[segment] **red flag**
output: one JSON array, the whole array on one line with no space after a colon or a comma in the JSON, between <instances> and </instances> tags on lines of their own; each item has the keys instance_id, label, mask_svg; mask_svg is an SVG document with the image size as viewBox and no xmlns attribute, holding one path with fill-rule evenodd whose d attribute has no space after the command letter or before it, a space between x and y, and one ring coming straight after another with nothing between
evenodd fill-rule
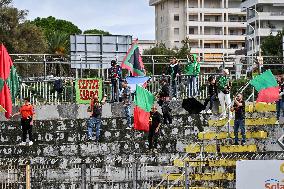
<instances>
[{"instance_id":1,"label":"red flag","mask_svg":"<svg viewBox=\"0 0 284 189\"><path fill-rule=\"evenodd\" d=\"M7 87L9 86L5 83L1 91L0 92L0 105L6 110L5 115L5 116L8 120L11 116L12 114L12 101L10 91L11 90Z\"/></svg>"},{"instance_id":2,"label":"red flag","mask_svg":"<svg viewBox=\"0 0 284 189\"><path fill-rule=\"evenodd\" d=\"M0 105L6 110L5 115L5 116L8 120L11 116L12 112L12 99L10 89L8 86L9 80L13 79L10 74L11 74L11 69L13 65L13 63L6 49L3 44L0 44Z\"/></svg>"}]
</instances>

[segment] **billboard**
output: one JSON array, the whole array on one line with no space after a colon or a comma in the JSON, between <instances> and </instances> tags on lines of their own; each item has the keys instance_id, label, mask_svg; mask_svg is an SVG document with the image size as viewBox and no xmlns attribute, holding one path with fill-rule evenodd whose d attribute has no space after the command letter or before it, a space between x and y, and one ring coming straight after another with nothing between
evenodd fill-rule
<instances>
[{"instance_id":1,"label":"billboard","mask_svg":"<svg viewBox=\"0 0 284 189\"><path fill-rule=\"evenodd\" d=\"M284 189L284 160L245 160L241 161L237 161L236 170L236 189Z\"/></svg>"},{"instance_id":2,"label":"billboard","mask_svg":"<svg viewBox=\"0 0 284 189\"><path fill-rule=\"evenodd\" d=\"M94 96L98 96L100 101L102 98L102 79L98 78L89 78L85 79L77 79L75 83L76 97L76 102L79 104L90 104L91 100Z\"/></svg>"},{"instance_id":3,"label":"billboard","mask_svg":"<svg viewBox=\"0 0 284 189\"><path fill-rule=\"evenodd\" d=\"M132 43L132 36L126 35L101 35L85 34L80 35L70 35L70 48L71 68L82 69L103 69L110 68L110 64L111 60L115 59L119 62L121 62L126 54Z\"/></svg>"}]
</instances>

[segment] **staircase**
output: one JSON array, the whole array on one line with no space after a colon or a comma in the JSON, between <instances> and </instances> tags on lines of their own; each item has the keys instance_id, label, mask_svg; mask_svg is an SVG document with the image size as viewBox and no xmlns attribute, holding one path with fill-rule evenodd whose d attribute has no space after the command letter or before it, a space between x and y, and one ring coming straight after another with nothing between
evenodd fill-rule
<instances>
[{"instance_id":1,"label":"staircase","mask_svg":"<svg viewBox=\"0 0 284 189\"><path fill-rule=\"evenodd\" d=\"M228 126L228 120L218 120L216 116L212 115L204 127L204 131L196 134L193 141L186 146L185 149L186 155L182 158L177 158L171 164L178 167L180 171L161 175L161 182L157 185L151 187L151 189L221 189L235 188L236 170L236 162L241 160L280 159L284 159L284 154L281 148L277 143L277 139L283 134L283 130L282 125L276 124L275 109L275 104L263 104L259 103L254 106L251 102L246 105L246 118L245 122L247 142L246 145L232 145L234 140L233 125L234 120L231 120Z\"/></svg>"}]
</instances>

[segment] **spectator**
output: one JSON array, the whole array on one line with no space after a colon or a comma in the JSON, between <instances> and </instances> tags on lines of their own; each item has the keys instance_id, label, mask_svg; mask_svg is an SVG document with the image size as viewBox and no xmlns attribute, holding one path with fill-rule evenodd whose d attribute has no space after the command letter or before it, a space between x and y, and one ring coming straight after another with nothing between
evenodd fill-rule
<instances>
[{"instance_id":1,"label":"spectator","mask_svg":"<svg viewBox=\"0 0 284 189\"><path fill-rule=\"evenodd\" d=\"M157 107L154 105L150 113L149 128L149 133L148 137L149 147L150 152L154 147L154 151L156 154L157 150L158 135L161 123L161 114L157 111Z\"/></svg>"},{"instance_id":2,"label":"spectator","mask_svg":"<svg viewBox=\"0 0 284 189\"><path fill-rule=\"evenodd\" d=\"M100 103L98 97L99 96L94 96L92 100L91 101L90 106L88 109L88 113L89 111L91 115L88 121L87 120L88 133L87 131L88 140L92 140L93 134L93 128L95 124L96 130L96 137L95 141L98 142L100 141L100 133L101 123L102 109L102 105L105 104L106 98L106 94L101 101Z\"/></svg>"},{"instance_id":3,"label":"spectator","mask_svg":"<svg viewBox=\"0 0 284 189\"><path fill-rule=\"evenodd\" d=\"M197 95L198 87L198 78L200 71L200 65L198 61L197 60L197 56L196 54L192 54L189 58L189 62L187 64L185 68L185 73L188 77L187 81L188 87L188 96L192 97Z\"/></svg>"},{"instance_id":4,"label":"spectator","mask_svg":"<svg viewBox=\"0 0 284 189\"><path fill-rule=\"evenodd\" d=\"M229 72L229 70L227 69L223 69L223 75L218 79L217 86L219 91L218 96L221 106L222 116L221 114L221 119L227 118L226 117L226 113L227 107L231 105L231 101L230 96L231 84L229 76L228 78ZM229 110L229 119L231 116L231 114Z\"/></svg>"},{"instance_id":5,"label":"spectator","mask_svg":"<svg viewBox=\"0 0 284 189\"><path fill-rule=\"evenodd\" d=\"M242 94L238 94L234 99L234 104L232 108L231 109L232 112L235 111L234 129L235 143L233 144L238 145L239 145L238 138L238 131L240 127L242 138L241 145L245 145L246 140L245 125L245 102L244 102Z\"/></svg>"},{"instance_id":6,"label":"spectator","mask_svg":"<svg viewBox=\"0 0 284 189\"><path fill-rule=\"evenodd\" d=\"M121 87L122 72L121 68L114 59L113 61L112 59L111 64L111 68L109 70L109 76L111 80L112 99L113 102L117 102L118 100L118 89L122 88Z\"/></svg>"},{"instance_id":7,"label":"spectator","mask_svg":"<svg viewBox=\"0 0 284 189\"><path fill-rule=\"evenodd\" d=\"M281 109L284 117L283 104L284 98L283 94L284 96L284 78L283 76L279 76L278 75L277 80L279 87L279 100L277 101L276 102L277 119L276 124L279 124L279 122L281 111Z\"/></svg>"},{"instance_id":8,"label":"spectator","mask_svg":"<svg viewBox=\"0 0 284 189\"><path fill-rule=\"evenodd\" d=\"M174 98L173 97L174 101L176 99L177 91L177 83L178 77L180 74L180 70L178 62L176 58L175 57L170 60L170 65L168 67L167 71L167 75L170 75L171 76L172 92L174 94L172 94Z\"/></svg>"},{"instance_id":9,"label":"spectator","mask_svg":"<svg viewBox=\"0 0 284 189\"><path fill-rule=\"evenodd\" d=\"M212 113L212 109L213 107L214 101L217 97L218 96L217 91L216 79L212 76L211 75L208 79L209 84L208 91L209 96L205 99L204 106L205 111L206 109L206 108L209 102L210 102L210 105L208 111L207 109L207 113Z\"/></svg>"},{"instance_id":10,"label":"spectator","mask_svg":"<svg viewBox=\"0 0 284 189\"><path fill-rule=\"evenodd\" d=\"M130 116L131 102L132 98L131 94L131 90L129 86L127 85L127 81L124 81L122 84L122 99L124 110L125 115L127 120L127 129L131 129L132 128L131 125L131 114Z\"/></svg>"},{"instance_id":11,"label":"spectator","mask_svg":"<svg viewBox=\"0 0 284 189\"><path fill-rule=\"evenodd\" d=\"M163 115L164 124L172 124L171 107L170 109L169 100L169 95L170 91L169 86L166 79L164 79L160 82L162 83L162 87L159 93L159 99L158 104L161 106Z\"/></svg>"},{"instance_id":12,"label":"spectator","mask_svg":"<svg viewBox=\"0 0 284 189\"><path fill-rule=\"evenodd\" d=\"M12 117L19 115L21 115L21 123L23 135L22 136L22 142L18 145L29 145L29 146L33 145L33 141L32 132L33 123L35 115L34 108L31 104L29 98L24 98L24 105L22 105L18 113L15 113ZM27 132L29 135L29 143L26 142L27 136Z\"/></svg>"}]
</instances>

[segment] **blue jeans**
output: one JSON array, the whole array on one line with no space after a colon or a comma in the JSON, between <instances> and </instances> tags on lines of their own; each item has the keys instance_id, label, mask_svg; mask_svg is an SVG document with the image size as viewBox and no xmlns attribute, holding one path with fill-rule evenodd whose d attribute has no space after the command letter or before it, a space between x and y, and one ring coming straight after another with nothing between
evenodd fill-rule
<instances>
[{"instance_id":1,"label":"blue jeans","mask_svg":"<svg viewBox=\"0 0 284 189\"><path fill-rule=\"evenodd\" d=\"M87 120L87 124L88 132L87 131L88 138L91 138L93 135L93 128L95 124L96 130L96 138L97 142L99 140L100 132L101 122L101 118L90 117L88 121Z\"/></svg>"},{"instance_id":2,"label":"blue jeans","mask_svg":"<svg viewBox=\"0 0 284 189\"><path fill-rule=\"evenodd\" d=\"M176 80L172 80L172 96L175 97L176 97L177 93L177 81Z\"/></svg>"},{"instance_id":3,"label":"blue jeans","mask_svg":"<svg viewBox=\"0 0 284 189\"><path fill-rule=\"evenodd\" d=\"M127 121L127 127L131 127L131 120L130 109L130 105L125 105L124 107L124 111Z\"/></svg>"},{"instance_id":4,"label":"blue jeans","mask_svg":"<svg viewBox=\"0 0 284 189\"><path fill-rule=\"evenodd\" d=\"M118 101L118 89L119 81L115 79L111 79L111 89L112 99L110 100L114 101Z\"/></svg>"},{"instance_id":5,"label":"blue jeans","mask_svg":"<svg viewBox=\"0 0 284 189\"><path fill-rule=\"evenodd\" d=\"M209 97L205 99L204 105L204 109L206 109L207 106L210 101L210 105L209 108L211 111L213 107L214 100L216 97L216 95L211 95L213 96L209 96Z\"/></svg>"},{"instance_id":6,"label":"blue jeans","mask_svg":"<svg viewBox=\"0 0 284 189\"><path fill-rule=\"evenodd\" d=\"M198 88L197 83L197 77L195 76L189 76L188 81L187 79L188 89L188 96L189 96L191 97L196 95L197 93Z\"/></svg>"},{"instance_id":7,"label":"blue jeans","mask_svg":"<svg viewBox=\"0 0 284 189\"><path fill-rule=\"evenodd\" d=\"M235 140L235 144L238 144L238 131L240 127L242 138L242 143L246 142L246 138L245 127L245 120L243 119L236 119L234 122L234 130Z\"/></svg>"},{"instance_id":8,"label":"blue jeans","mask_svg":"<svg viewBox=\"0 0 284 189\"><path fill-rule=\"evenodd\" d=\"M283 105L283 101L281 100L277 101L276 100L276 105L277 115L277 119L279 120L281 111L281 109L283 114L282 114L284 117Z\"/></svg>"}]
</instances>

